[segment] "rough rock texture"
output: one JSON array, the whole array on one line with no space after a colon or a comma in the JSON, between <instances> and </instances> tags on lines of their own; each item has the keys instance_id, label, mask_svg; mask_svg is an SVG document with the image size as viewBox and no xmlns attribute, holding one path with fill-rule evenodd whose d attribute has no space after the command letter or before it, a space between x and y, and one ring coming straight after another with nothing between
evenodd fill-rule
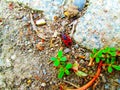
<instances>
[{"instance_id":1,"label":"rough rock texture","mask_svg":"<svg viewBox=\"0 0 120 90\"><path fill-rule=\"evenodd\" d=\"M74 39L79 43L86 47L91 49L92 48L100 48L106 45L114 46L116 47L120 47L120 8L120 0L96 0L90 0L88 8L84 16L80 18L77 26L76 27L76 31L74 35Z\"/></svg>"},{"instance_id":2,"label":"rough rock texture","mask_svg":"<svg viewBox=\"0 0 120 90\"><path fill-rule=\"evenodd\" d=\"M54 16L56 16L60 15L61 12L62 14L60 6L62 6L64 4L68 5L66 4L66 0L5 0L8 1L12 1L21 3L26 5L33 9L38 10L45 11L43 12L46 18L50 20L52 20ZM67 4L68 3L72 2L70 1L72 0L68 0Z\"/></svg>"}]
</instances>

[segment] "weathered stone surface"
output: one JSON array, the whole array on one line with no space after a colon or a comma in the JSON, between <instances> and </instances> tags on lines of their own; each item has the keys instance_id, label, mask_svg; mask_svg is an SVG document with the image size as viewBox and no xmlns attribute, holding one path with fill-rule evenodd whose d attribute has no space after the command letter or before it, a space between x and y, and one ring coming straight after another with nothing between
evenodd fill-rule
<instances>
[{"instance_id":1,"label":"weathered stone surface","mask_svg":"<svg viewBox=\"0 0 120 90\"><path fill-rule=\"evenodd\" d=\"M61 12L60 6L61 6L66 3L66 0L5 0L7 1L11 1L18 2L30 7L31 8L35 10L38 10L45 11L43 12L46 18L50 20L52 20L54 16L59 16ZM71 1L72 0L68 0L69 4Z\"/></svg>"},{"instance_id":2,"label":"weathered stone surface","mask_svg":"<svg viewBox=\"0 0 120 90\"><path fill-rule=\"evenodd\" d=\"M59 15L63 14L64 10L69 6L71 5L75 5L79 10L82 10L84 8L86 1L87 0L5 0L8 1L12 1L21 3L31 8L36 10L40 10L43 11L44 14L47 19L52 20L53 20L54 16L61 16Z\"/></svg>"},{"instance_id":3,"label":"weathered stone surface","mask_svg":"<svg viewBox=\"0 0 120 90\"><path fill-rule=\"evenodd\" d=\"M114 0L116 1L110 0L90 0L90 5L89 5L87 10L84 16L79 19L79 22L76 28L76 32L74 34L74 39L82 45L86 47L91 49L94 48L100 48L106 45L114 46L116 47L120 47L120 8L120 0Z\"/></svg>"}]
</instances>

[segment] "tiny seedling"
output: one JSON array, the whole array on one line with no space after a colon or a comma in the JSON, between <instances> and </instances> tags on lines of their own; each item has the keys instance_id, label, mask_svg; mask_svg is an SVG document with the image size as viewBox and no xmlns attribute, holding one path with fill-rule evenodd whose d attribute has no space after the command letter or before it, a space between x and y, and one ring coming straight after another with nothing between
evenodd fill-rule
<instances>
[{"instance_id":1,"label":"tiny seedling","mask_svg":"<svg viewBox=\"0 0 120 90\"><path fill-rule=\"evenodd\" d=\"M57 57L51 57L50 60L52 60L54 62L54 66L58 67L62 61L63 62L65 62L67 60L66 56L63 56L63 51L61 50L59 50L57 54ZM65 63L63 63L63 64L64 64Z\"/></svg>"},{"instance_id":2,"label":"tiny seedling","mask_svg":"<svg viewBox=\"0 0 120 90\"><path fill-rule=\"evenodd\" d=\"M70 71L68 71L72 68L72 64L68 62L67 63L67 59L66 56L63 56L63 51L61 50L59 50L57 54L57 57L51 57L50 60L52 60L54 64L54 66L58 67L59 69L58 78L60 78L61 79L66 73L66 75L70 75Z\"/></svg>"},{"instance_id":3,"label":"tiny seedling","mask_svg":"<svg viewBox=\"0 0 120 90\"><path fill-rule=\"evenodd\" d=\"M72 68L72 64L71 63L67 63L65 67L61 66L59 70L58 78L62 79L61 78L65 75L63 74L70 75L70 71L68 71Z\"/></svg>"},{"instance_id":4,"label":"tiny seedling","mask_svg":"<svg viewBox=\"0 0 120 90\"><path fill-rule=\"evenodd\" d=\"M120 70L120 65L115 65L116 60L117 58L116 59L117 53L117 52L116 48L112 47L105 47L105 48L100 50L94 49L93 49L91 54L90 57L91 58L95 59L96 63L98 63L102 60L108 67L108 71L110 74L113 70L113 68L116 70Z\"/></svg>"}]
</instances>

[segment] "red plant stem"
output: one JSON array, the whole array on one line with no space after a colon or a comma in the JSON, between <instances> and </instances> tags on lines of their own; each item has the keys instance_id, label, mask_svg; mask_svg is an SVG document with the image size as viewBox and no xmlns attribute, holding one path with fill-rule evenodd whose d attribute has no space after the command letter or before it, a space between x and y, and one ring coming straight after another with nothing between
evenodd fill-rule
<instances>
[{"instance_id":1,"label":"red plant stem","mask_svg":"<svg viewBox=\"0 0 120 90\"><path fill-rule=\"evenodd\" d=\"M102 63L104 62L100 61L98 67L96 74L93 78L93 79L83 86L77 89L66 89L69 90L85 90L89 88L99 76L101 71Z\"/></svg>"}]
</instances>

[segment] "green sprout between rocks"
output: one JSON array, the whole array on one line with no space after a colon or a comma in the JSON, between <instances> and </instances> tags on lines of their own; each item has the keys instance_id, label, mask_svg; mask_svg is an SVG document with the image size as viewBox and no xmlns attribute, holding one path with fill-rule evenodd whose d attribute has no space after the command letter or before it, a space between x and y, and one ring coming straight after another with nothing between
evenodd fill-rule
<instances>
[{"instance_id":1,"label":"green sprout between rocks","mask_svg":"<svg viewBox=\"0 0 120 90\"><path fill-rule=\"evenodd\" d=\"M67 59L66 56L63 56L63 51L61 50L59 50L56 57L51 57L50 60L52 60L54 64L55 67L59 67L59 69L58 78L62 78L65 74L68 75L70 75L70 71L68 71L72 68L72 64L68 62L67 63Z\"/></svg>"},{"instance_id":2,"label":"green sprout between rocks","mask_svg":"<svg viewBox=\"0 0 120 90\"><path fill-rule=\"evenodd\" d=\"M58 57L51 57L50 61L51 59L54 63L54 67L55 65L56 67L60 65L61 61L64 65L63 61L64 63L67 59L65 55L64 57L63 54L62 50L59 50L57 56Z\"/></svg>"},{"instance_id":3,"label":"green sprout between rocks","mask_svg":"<svg viewBox=\"0 0 120 90\"><path fill-rule=\"evenodd\" d=\"M97 63L98 63L102 60L105 64L106 65L108 66L108 72L110 73L114 70L112 69L119 70L120 70L120 65L116 65L115 63L117 60L117 49L113 47L106 47L104 48L99 50L95 49L93 49L91 55L90 53L90 58L94 59L96 62Z\"/></svg>"},{"instance_id":4,"label":"green sprout between rocks","mask_svg":"<svg viewBox=\"0 0 120 90\"><path fill-rule=\"evenodd\" d=\"M65 75L63 74L70 75L70 71L68 71L72 68L72 64L71 63L67 63L66 66L61 66L59 70L58 78L61 78Z\"/></svg>"}]
</instances>

